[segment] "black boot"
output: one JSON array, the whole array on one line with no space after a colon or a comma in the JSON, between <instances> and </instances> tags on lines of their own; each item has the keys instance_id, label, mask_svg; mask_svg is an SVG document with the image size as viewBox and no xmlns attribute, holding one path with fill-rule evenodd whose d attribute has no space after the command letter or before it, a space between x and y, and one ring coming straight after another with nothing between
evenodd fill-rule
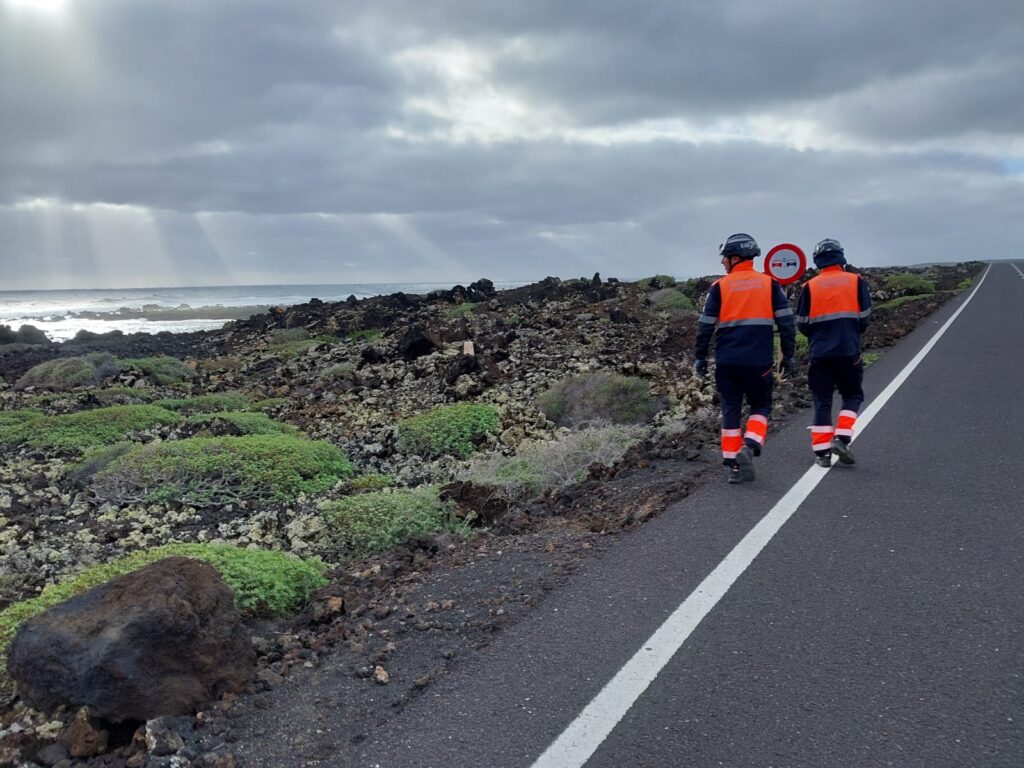
<instances>
[{"instance_id":1,"label":"black boot","mask_svg":"<svg viewBox=\"0 0 1024 768\"><path fill-rule=\"evenodd\" d=\"M846 465L852 465L856 462L848 441L840 437L835 437L832 443L832 450L838 457L840 462Z\"/></svg>"},{"instance_id":2,"label":"black boot","mask_svg":"<svg viewBox=\"0 0 1024 768\"><path fill-rule=\"evenodd\" d=\"M744 445L737 454L736 460L739 470L740 482L752 482L755 478L755 473L753 465L753 452L749 446Z\"/></svg>"}]
</instances>

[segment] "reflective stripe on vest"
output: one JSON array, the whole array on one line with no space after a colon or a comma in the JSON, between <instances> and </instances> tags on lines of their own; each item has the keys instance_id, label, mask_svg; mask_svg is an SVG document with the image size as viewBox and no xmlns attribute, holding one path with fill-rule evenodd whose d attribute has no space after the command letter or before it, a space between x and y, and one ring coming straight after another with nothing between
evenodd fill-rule
<instances>
[{"instance_id":1,"label":"reflective stripe on vest","mask_svg":"<svg viewBox=\"0 0 1024 768\"><path fill-rule=\"evenodd\" d=\"M737 265L729 274L717 281L721 294L721 307L719 317L719 328L748 325L774 325L774 311L772 303L772 280L768 275L753 271L753 263L748 261Z\"/></svg>"},{"instance_id":2,"label":"reflective stripe on vest","mask_svg":"<svg viewBox=\"0 0 1024 768\"><path fill-rule=\"evenodd\" d=\"M846 272L837 267L828 268L808 283L811 301L807 322L812 323L848 318L857 319L862 316L859 304L858 289L858 275Z\"/></svg>"}]
</instances>

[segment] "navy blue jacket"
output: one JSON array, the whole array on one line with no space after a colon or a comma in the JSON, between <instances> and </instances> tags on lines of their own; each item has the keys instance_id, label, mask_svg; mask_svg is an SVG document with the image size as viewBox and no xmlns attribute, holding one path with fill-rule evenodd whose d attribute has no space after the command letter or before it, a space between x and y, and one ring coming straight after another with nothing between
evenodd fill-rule
<instances>
[{"instance_id":1,"label":"navy blue jacket","mask_svg":"<svg viewBox=\"0 0 1024 768\"><path fill-rule=\"evenodd\" d=\"M696 359L707 359L711 336L715 335L715 361L720 364L771 367L774 363L773 321L778 327L783 358L792 358L795 351L795 329L793 313L788 300L780 285L772 280L765 280L765 290L770 291L770 311L765 313L770 316L751 319L728 320L720 324L720 317L730 317L729 311L723 312L722 301L722 291L718 281L710 289L698 326L695 353ZM730 275L740 276L745 272L753 272L753 262L737 264Z\"/></svg>"},{"instance_id":2,"label":"navy blue jacket","mask_svg":"<svg viewBox=\"0 0 1024 768\"><path fill-rule=\"evenodd\" d=\"M846 273L838 265L824 268L821 273L803 286L797 302L797 328L808 338L810 358L851 357L861 354L861 334L869 324L871 303L869 287L862 277L847 281L848 285L829 286L829 282L838 277L835 273L852 274Z\"/></svg>"}]
</instances>

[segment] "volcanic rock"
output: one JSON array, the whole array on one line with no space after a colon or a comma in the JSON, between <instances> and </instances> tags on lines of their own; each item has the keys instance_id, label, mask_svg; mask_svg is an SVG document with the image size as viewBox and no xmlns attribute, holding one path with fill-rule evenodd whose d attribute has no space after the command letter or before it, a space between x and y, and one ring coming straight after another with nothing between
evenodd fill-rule
<instances>
[{"instance_id":1,"label":"volcanic rock","mask_svg":"<svg viewBox=\"0 0 1024 768\"><path fill-rule=\"evenodd\" d=\"M398 343L397 348L399 353L407 359L413 359L433 352L441 347L443 343L437 335L419 326L415 326L408 331Z\"/></svg>"},{"instance_id":2,"label":"volcanic rock","mask_svg":"<svg viewBox=\"0 0 1024 768\"><path fill-rule=\"evenodd\" d=\"M8 670L26 704L48 713L63 705L89 707L91 715L111 721L146 720L162 715L184 715L224 692L243 690L255 665L255 657L250 640L234 607L232 592L211 565L181 557L168 558L108 582L43 613L22 625L10 647Z\"/></svg>"}]
</instances>

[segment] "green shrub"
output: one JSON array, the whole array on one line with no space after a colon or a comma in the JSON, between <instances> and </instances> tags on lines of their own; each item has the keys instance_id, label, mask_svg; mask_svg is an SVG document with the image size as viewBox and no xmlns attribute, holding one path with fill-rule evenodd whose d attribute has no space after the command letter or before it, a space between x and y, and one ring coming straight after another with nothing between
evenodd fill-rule
<instances>
[{"instance_id":1,"label":"green shrub","mask_svg":"<svg viewBox=\"0 0 1024 768\"><path fill-rule=\"evenodd\" d=\"M156 561L173 556L183 556L206 562L213 566L235 593L235 603L242 615L249 616L283 616L301 608L315 590L326 583L324 564L317 560L304 561L278 552L243 549L225 545L187 544L172 544L137 552L115 561L90 567L73 577L47 587L36 597L13 604L0 613L0 655L5 652L19 625L48 608L61 603L124 574L138 570Z\"/></svg>"},{"instance_id":2,"label":"green shrub","mask_svg":"<svg viewBox=\"0 0 1024 768\"><path fill-rule=\"evenodd\" d=\"M383 490L382 489L395 485L393 478L386 475L374 473L370 473L354 478L349 482L352 489L358 492Z\"/></svg>"},{"instance_id":3,"label":"green shrub","mask_svg":"<svg viewBox=\"0 0 1024 768\"><path fill-rule=\"evenodd\" d=\"M896 293L903 296L933 294L935 290L935 283L911 272L891 274L885 278L884 285L885 290Z\"/></svg>"},{"instance_id":4,"label":"green shrub","mask_svg":"<svg viewBox=\"0 0 1024 768\"><path fill-rule=\"evenodd\" d=\"M808 338L798 331L795 338L795 353L796 357L805 357L809 350L809 342ZM776 359L781 353L781 342L779 337L776 333L774 340L774 353Z\"/></svg>"},{"instance_id":5,"label":"green shrub","mask_svg":"<svg viewBox=\"0 0 1024 768\"><path fill-rule=\"evenodd\" d=\"M465 302L449 309L449 314L454 317L459 318L464 317L469 314L471 314L476 305L472 302Z\"/></svg>"},{"instance_id":6,"label":"green shrub","mask_svg":"<svg viewBox=\"0 0 1024 768\"><path fill-rule=\"evenodd\" d=\"M0 443L20 445L26 444L37 448L72 451L82 451L122 441L128 434L156 426L173 424L180 419L176 414L154 405L121 405L73 413L39 417L20 424L0 429Z\"/></svg>"},{"instance_id":7,"label":"green shrub","mask_svg":"<svg viewBox=\"0 0 1024 768\"><path fill-rule=\"evenodd\" d=\"M609 422L618 424L641 423L647 421L659 408L659 403L652 395L648 384L645 380L602 371L575 376L557 383L538 398L537 405L547 418L563 426L571 426L594 422Z\"/></svg>"},{"instance_id":8,"label":"green shrub","mask_svg":"<svg viewBox=\"0 0 1024 768\"><path fill-rule=\"evenodd\" d=\"M501 427L497 408L489 405L463 403L454 405L439 406L425 413L399 421L399 443L403 450L429 457L452 455L462 459L469 456L488 435L497 433Z\"/></svg>"},{"instance_id":9,"label":"green shrub","mask_svg":"<svg viewBox=\"0 0 1024 768\"><path fill-rule=\"evenodd\" d=\"M103 406L109 406L121 404L144 403L153 401L153 394L145 390L122 386L110 386L90 392L92 396Z\"/></svg>"},{"instance_id":10,"label":"green shrub","mask_svg":"<svg viewBox=\"0 0 1024 768\"><path fill-rule=\"evenodd\" d=\"M647 277L637 281L638 285L645 290L655 286L659 288L668 288L676 285L676 279L669 275L654 275L656 276Z\"/></svg>"},{"instance_id":11,"label":"green shrub","mask_svg":"<svg viewBox=\"0 0 1024 768\"><path fill-rule=\"evenodd\" d=\"M263 434L281 434L294 435L298 433L297 429L293 426L275 421L262 413L227 411L215 413L203 413L190 416L187 420L188 424L199 425L218 419L234 425L242 435Z\"/></svg>"},{"instance_id":12,"label":"green shrub","mask_svg":"<svg viewBox=\"0 0 1024 768\"><path fill-rule=\"evenodd\" d=\"M18 426L45 415L38 410L30 409L16 409L7 411L0 411L0 429L7 427Z\"/></svg>"},{"instance_id":13,"label":"green shrub","mask_svg":"<svg viewBox=\"0 0 1024 768\"><path fill-rule=\"evenodd\" d=\"M51 360L31 368L15 384L15 389L24 389L30 387L60 391L65 391L78 387L97 385L100 381L96 366L85 357L69 357Z\"/></svg>"},{"instance_id":14,"label":"green shrub","mask_svg":"<svg viewBox=\"0 0 1024 768\"><path fill-rule=\"evenodd\" d=\"M357 370L355 365L351 363L343 363L332 366L323 372L323 378L335 381L355 378Z\"/></svg>"},{"instance_id":15,"label":"green shrub","mask_svg":"<svg viewBox=\"0 0 1024 768\"><path fill-rule=\"evenodd\" d=\"M955 291L958 293L963 292L971 288L974 284L974 280L971 278L965 278L956 286Z\"/></svg>"},{"instance_id":16,"label":"green shrub","mask_svg":"<svg viewBox=\"0 0 1024 768\"><path fill-rule=\"evenodd\" d=\"M694 302L687 296L680 291L674 288L664 288L654 292L650 297L652 308L656 311L664 311L673 314L680 314L694 311L695 307Z\"/></svg>"},{"instance_id":17,"label":"green shrub","mask_svg":"<svg viewBox=\"0 0 1024 768\"><path fill-rule=\"evenodd\" d=\"M510 498L529 497L585 479L590 466L594 464L609 466L620 460L627 450L643 438L644 429L634 426L608 426L581 430L550 442L523 443L514 457L495 455L473 461L465 474L466 479L476 483L500 488Z\"/></svg>"},{"instance_id":18,"label":"green shrub","mask_svg":"<svg viewBox=\"0 0 1024 768\"><path fill-rule=\"evenodd\" d=\"M923 294L919 295L908 295L895 298L872 307L876 311L885 311L893 309L908 303L930 298L931 294Z\"/></svg>"},{"instance_id":19,"label":"green shrub","mask_svg":"<svg viewBox=\"0 0 1024 768\"><path fill-rule=\"evenodd\" d=\"M359 342L372 342L376 340L382 335L382 331L379 329L365 329L363 330L355 330L348 333L347 337L350 341Z\"/></svg>"},{"instance_id":20,"label":"green shrub","mask_svg":"<svg viewBox=\"0 0 1024 768\"><path fill-rule=\"evenodd\" d=\"M468 535L470 530L467 524L454 516L450 507L439 500L436 488L428 486L407 491L383 492L359 494L323 504L321 508L332 538L348 551L364 554L387 550L405 541L436 532L448 531L461 535Z\"/></svg>"},{"instance_id":21,"label":"green shrub","mask_svg":"<svg viewBox=\"0 0 1024 768\"><path fill-rule=\"evenodd\" d=\"M67 473L68 478L77 485L84 485L89 481L100 471L104 469L115 460L136 447L136 443L126 442L121 442L108 446L91 449L85 452L84 459Z\"/></svg>"},{"instance_id":22,"label":"green shrub","mask_svg":"<svg viewBox=\"0 0 1024 768\"><path fill-rule=\"evenodd\" d=\"M302 355L314 347L327 343L334 343L338 340L332 336L324 335L310 338L307 331L302 328L293 328L279 331L275 333L270 342L270 351L279 358L286 360Z\"/></svg>"},{"instance_id":23,"label":"green shrub","mask_svg":"<svg viewBox=\"0 0 1024 768\"><path fill-rule=\"evenodd\" d=\"M866 351L861 354L863 365L866 367L870 366L877 362L881 355L879 352L873 351Z\"/></svg>"},{"instance_id":24,"label":"green shrub","mask_svg":"<svg viewBox=\"0 0 1024 768\"><path fill-rule=\"evenodd\" d=\"M271 336L271 344L284 344L296 341L307 340L310 338L307 330L302 327L294 327L296 328L279 329L274 331Z\"/></svg>"},{"instance_id":25,"label":"green shrub","mask_svg":"<svg viewBox=\"0 0 1024 768\"><path fill-rule=\"evenodd\" d=\"M314 494L328 490L337 482L354 474L351 464L337 447L322 441L313 441L289 435L248 435L239 437L194 438L142 446L118 458L96 475L93 488L100 496L115 502L130 501L160 502L175 499L189 504L202 505L248 500L289 502L302 493Z\"/></svg>"},{"instance_id":26,"label":"green shrub","mask_svg":"<svg viewBox=\"0 0 1024 768\"><path fill-rule=\"evenodd\" d=\"M239 392L221 392L181 399L172 399L158 400L154 404L168 409L186 413L203 413L246 410L251 404L249 398Z\"/></svg>"},{"instance_id":27,"label":"green shrub","mask_svg":"<svg viewBox=\"0 0 1024 768\"><path fill-rule=\"evenodd\" d=\"M166 385L187 380L194 376L194 372L179 359L167 356L152 357L122 360L123 367L136 369L158 384Z\"/></svg>"}]
</instances>

